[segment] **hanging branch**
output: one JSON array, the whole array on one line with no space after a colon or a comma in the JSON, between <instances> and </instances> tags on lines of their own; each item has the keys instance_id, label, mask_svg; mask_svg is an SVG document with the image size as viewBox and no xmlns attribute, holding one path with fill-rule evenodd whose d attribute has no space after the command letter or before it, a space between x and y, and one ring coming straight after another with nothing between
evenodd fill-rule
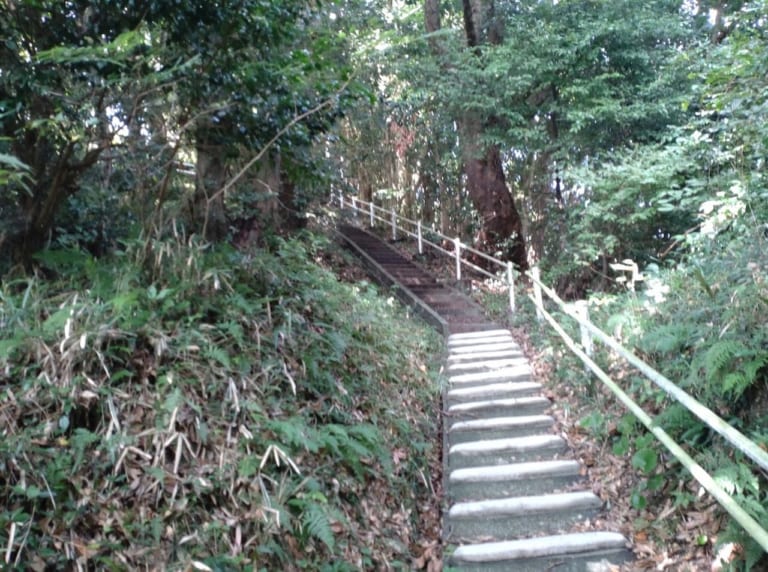
<instances>
[{"instance_id":1,"label":"hanging branch","mask_svg":"<svg viewBox=\"0 0 768 572\"><path fill-rule=\"evenodd\" d=\"M332 106L336 98L344 91L351 81L351 79L349 79L330 97L313 108L294 117L269 140L254 157L253 157L222 187L207 199L208 206L213 201L233 187L246 173L254 164L258 162L273 145L289 130L295 125L303 120L327 107Z\"/></svg>"}]
</instances>

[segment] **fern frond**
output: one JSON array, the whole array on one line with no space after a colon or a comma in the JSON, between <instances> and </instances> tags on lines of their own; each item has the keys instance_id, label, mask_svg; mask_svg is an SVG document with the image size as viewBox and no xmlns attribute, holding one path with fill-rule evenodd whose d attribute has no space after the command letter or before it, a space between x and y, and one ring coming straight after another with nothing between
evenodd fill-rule
<instances>
[{"instance_id":1,"label":"fern frond","mask_svg":"<svg viewBox=\"0 0 768 572\"><path fill-rule=\"evenodd\" d=\"M231 360L227 352L221 348L213 345L209 345L211 346L206 347L203 355L208 359L212 361L216 362L220 365L228 369L232 368Z\"/></svg>"},{"instance_id":2,"label":"fern frond","mask_svg":"<svg viewBox=\"0 0 768 572\"><path fill-rule=\"evenodd\" d=\"M723 379L722 390L722 394L731 394L737 396L742 394L749 386L752 380L747 377L743 371L736 371L727 374Z\"/></svg>"},{"instance_id":3,"label":"fern frond","mask_svg":"<svg viewBox=\"0 0 768 572\"><path fill-rule=\"evenodd\" d=\"M316 503L311 503L306 505L301 517L302 527L309 536L316 538L325 544L329 551L333 551L335 544L335 539L330 520L323 506Z\"/></svg>"},{"instance_id":4,"label":"fern frond","mask_svg":"<svg viewBox=\"0 0 768 572\"><path fill-rule=\"evenodd\" d=\"M380 431L375 425L369 424L360 424L349 427L349 434L361 441L372 447L379 446L382 440Z\"/></svg>"},{"instance_id":5,"label":"fern frond","mask_svg":"<svg viewBox=\"0 0 768 572\"><path fill-rule=\"evenodd\" d=\"M738 484L738 471L736 465L728 465L717 470L713 476L714 480L730 495L734 494L737 490Z\"/></svg>"},{"instance_id":6,"label":"fern frond","mask_svg":"<svg viewBox=\"0 0 768 572\"><path fill-rule=\"evenodd\" d=\"M642 343L644 350L651 352L656 352L664 354L681 352L685 348L690 346L692 338L692 332L691 328L683 324L664 324L649 331L644 337Z\"/></svg>"},{"instance_id":7,"label":"fern frond","mask_svg":"<svg viewBox=\"0 0 768 572\"><path fill-rule=\"evenodd\" d=\"M717 379L722 373L726 369L731 366L735 358L743 354L747 349L742 342L734 340L719 340L712 345L707 351L704 357L705 374L707 379L711 381Z\"/></svg>"},{"instance_id":8,"label":"fern frond","mask_svg":"<svg viewBox=\"0 0 768 572\"><path fill-rule=\"evenodd\" d=\"M312 429L306 423L304 419L298 416L294 416L286 419L277 419L271 420L265 424L272 431L273 431L280 441L292 449L299 449L303 448L311 452L317 452L319 445Z\"/></svg>"}]
</instances>

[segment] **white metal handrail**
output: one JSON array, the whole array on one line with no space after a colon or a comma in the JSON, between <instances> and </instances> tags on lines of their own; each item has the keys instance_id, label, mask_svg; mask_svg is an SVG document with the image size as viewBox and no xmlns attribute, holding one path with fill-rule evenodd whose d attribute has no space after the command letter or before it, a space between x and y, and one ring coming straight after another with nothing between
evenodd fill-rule
<instances>
[{"instance_id":1,"label":"white metal handrail","mask_svg":"<svg viewBox=\"0 0 768 572\"><path fill-rule=\"evenodd\" d=\"M614 338L601 330L589 320L585 303L574 308L568 305L550 288L541 282L538 268L534 267L526 274L534 291L528 294L535 306L538 319L547 321L564 341L566 345L614 394L720 504L764 550L768 551L768 532L753 518L699 465L625 392L591 359L593 338L595 338L616 352L667 394L676 400L764 470L768 472L768 453L747 437L622 345ZM506 270L503 277L509 290L510 308L515 311L514 278L515 271L511 262L504 262L461 243L460 238L451 238L433 229L428 231L440 239L454 244L454 250L450 251L425 238L421 221L414 221L397 215L395 209L387 210L352 196L349 201L355 217L360 215L359 203L366 206L371 228L379 220L391 226L393 240L397 239L398 231L417 240L420 255L425 244L444 254L455 258L457 280L461 279L462 264L493 279L501 278L464 259L461 252L469 252L485 259ZM576 343L545 308L542 293L580 325L582 338L580 345ZM345 208L345 196L339 193L339 204L342 214ZM414 228L413 232L403 227L402 222ZM386 214L387 219L377 215L380 211Z\"/></svg>"},{"instance_id":2,"label":"white metal handrail","mask_svg":"<svg viewBox=\"0 0 768 572\"><path fill-rule=\"evenodd\" d=\"M367 217L369 226L373 228L377 220L391 228L392 240L397 240L399 232L416 240L419 254L423 254L425 245L441 253L454 258L455 262L455 273L457 281L462 279L462 268L466 267L489 278L502 281L508 290L509 304L511 311L515 311L514 266L512 262L505 262L461 242L459 237L450 237L432 228L425 229L421 221L415 221L398 215L394 208L387 210L372 203L353 196L346 198L344 194L340 192L338 196L338 204L342 213L348 204L355 218L359 219L363 215ZM499 274L494 274L465 258L464 253L469 253L499 267ZM449 250L426 237L433 237L446 243L453 244L453 251Z\"/></svg>"}]
</instances>

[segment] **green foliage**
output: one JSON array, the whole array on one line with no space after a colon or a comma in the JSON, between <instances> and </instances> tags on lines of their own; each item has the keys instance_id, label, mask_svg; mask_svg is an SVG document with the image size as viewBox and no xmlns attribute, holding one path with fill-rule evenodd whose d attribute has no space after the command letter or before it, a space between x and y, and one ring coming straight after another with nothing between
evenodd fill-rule
<instances>
[{"instance_id":1,"label":"green foliage","mask_svg":"<svg viewBox=\"0 0 768 572\"><path fill-rule=\"evenodd\" d=\"M54 1L22 2L0 15L4 38L0 48L0 181L9 187L0 197L0 235L5 243L1 263L30 262L30 257L53 238L68 246L76 244L100 255L124 238L133 223L150 230L184 214L190 222L210 218L211 196L189 208L192 191L219 192L231 167L244 164L281 133L280 142L269 156L293 190L282 199L285 207L303 212L311 195L317 163L307 152L315 137L328 130L346 102L342 87L350 76L343 49L346 40L326 30L327 14L311 2L240 2L236 8L203 3L189 4L159 0L123 7L109 0L70 2L64 11ZM249 202L245 209L233 191L228 197L234 211L223 217L223 236L231 220L252 219L263 206ZM252 189L254 181L246 181L231 190ZM190 163L198 179L189 178ZM304 121L293 121L305 113Z\"/></svg>"},{"instance_id":2,"label":"green foliage","mask_svg":"<svg viewBox=\"0 0 768 572\"><path fill-rule=\"evenodd\" d=\"M599 324L618 314L624 316L622 333L625 344L635 345L645 360L740 430L761 442L760 428L764 422L767 404L765 392L767 355L765 330L762 323L766 307L765 238L760 228L745 236L741 231L725 233L714 239L698 239L685 264L650 274L639 292L594 299L592 319ZM765 481L750 463L728 447L702 422L657 389L647 390L643 383L633 383L630 388L647 410L658 412L655 422L671 435L749 512L761 522L766 523ZM621 437L614 442L614 453L625 454L634 450L631 463L644 476L632 492L631 503L638 511L648 508L652 495L658 494L659 477L672 482L689 476L678 475L675 465L662 465L661 447L621 427ZM735 541L745 546L744 566L749 570L763 554L738 526L730 523L717 542ZM685 491L674 492L661 489L664 494L673 494L678 504L685 506L694 501Z\"/></svg>"},{"instance_id":3,"label":"green foliage","mask_svg":"<svg viewBox=\"0 0 768 572\"><path fill-rule=\"evenodd\" d=\"M18 159L14 156L3 153L0 153L0 185L17 185L27 192L29 192L28 181L30 183L29 166Z\"/></svg>"},{"instance_id":4,"label":"green foliage","mask_svg":"<svg viewBox=\"0 0 768 572\"><path fill-rule=\"evenodd\" d=\"M33 276L3 283L0 295L0 419L5 436L0 443L0 541L19 566L67 567L81 546L88 546L90 560L100 567L188 566L193 561L227 570L257 564L275 570L294 563L305 569L318 569L330 561L367 556L373 564L404 557L385 544L389 524L373 538L358 531L369 528L370 514L360 507L400 506L415 516L417 499L430 491L413 488L428 469L424 454L393 464L394 449L426 451L437 438L431 405L438 389L423 364L438 347L436 334L424 331L370 288L343 284L310 261L333 245L308 234L304 241L275 239L270 249L241 252L181 235L132 241L99 261L79 250L40 252L37 262L59 280L43 281ZM236 530L243 543L239 551L232 551ZM65 536L66 550L52 542Z\"/></svg>"}]
</instances>

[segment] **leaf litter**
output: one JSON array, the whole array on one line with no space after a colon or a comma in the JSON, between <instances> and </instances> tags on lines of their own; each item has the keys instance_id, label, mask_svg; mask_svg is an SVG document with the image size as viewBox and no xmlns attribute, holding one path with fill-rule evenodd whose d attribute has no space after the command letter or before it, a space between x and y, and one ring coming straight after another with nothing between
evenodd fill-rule
<instances>
[{"instance_id":1,"label":"leaf litter","mask_svg":"<svg viewBox=\"0 0 768 572\"><path fill-rule=\"evenodd\" d=\"M309 234L301 241L280 239L247 252L208 248L191 238L173 237L127 247L114 267L112 284L90 282L92 267L50 283L28 276L2 286L0 316L0 390L0 566L28 569L269 570L441 569L440 511L442 473L439 431L439 391L434 362L440 339L386 300L324 238ZM331 265L348 284L322 266Z\"/></svg>"}]
</instances>

